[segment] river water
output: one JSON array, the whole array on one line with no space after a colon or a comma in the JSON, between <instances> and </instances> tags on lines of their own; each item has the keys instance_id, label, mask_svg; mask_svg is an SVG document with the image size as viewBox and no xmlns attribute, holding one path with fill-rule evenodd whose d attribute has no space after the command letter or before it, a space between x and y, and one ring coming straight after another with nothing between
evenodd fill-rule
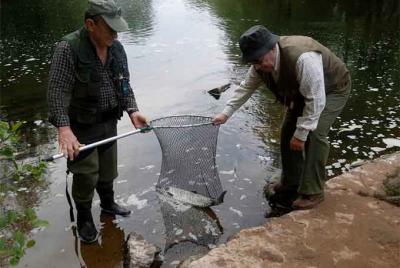
<instances>
[{"instance_id":1,"label":"river water","mask_svg":"<svg viewBox=\"0 0 400 268\"><path fill-rule=\"evenodd\" d=\"M399 124L400 78L400 5L398 1L355 1L335 0L331 1L223 0L119 0L131 30L118 36L127 53L132 82L140 110L150 119L173 115L189 114L211 116L221 111L232 93L234 86L217 100L207 94L207 90L230 82L236 84L243 78L248 68L241 60L237 41L242 32L254 24L263 24L279 35L310 35L330 48L346 62L353 79L353 92L346 109L333 127L330 137L332 148L327 169L329 177L347 170L354 161L370 159L395 150L390 139L400 138ZM46 186L41 190L24 193L31 196L29 205L35 207L40 218L46 219L51 223L47 228L31 232L37 244L27 251L18 267L120 267L122 263L122 244L128 233L134 232L160 247L165 258L164 267L174 267L180 259L193 255L204 253L216 244L223 242L243 228L260 225L265 222L264 213L268 206L261 192L266 180L279 172L279 129L285 112L268 91L261 89L220 129L217 151L217 162L222 184L227 193L224 203L206 211L184 208L174 210L159 199L154 190L161 164L161 150L154 133L136 135L119 141L119 176L115 184L118 201L134 211L129 218L110 218L100 214L98 196L95 197L93 212L96 224L103 234L98 244L88 246L77 243L72 231L65 194L65 160L60 160L50 165ZM1 20L0 67L1 73L0 108L2 120L25 120L24 139L29 145L31 155L53 154L57 152L56 130L47 122L46 87L53 44L64 35L81 26L86 1L43 1L5 1L1 5ZM119 123L119 133L130 131L132 127L126 116Z\"/></svg>"}]
</instances>

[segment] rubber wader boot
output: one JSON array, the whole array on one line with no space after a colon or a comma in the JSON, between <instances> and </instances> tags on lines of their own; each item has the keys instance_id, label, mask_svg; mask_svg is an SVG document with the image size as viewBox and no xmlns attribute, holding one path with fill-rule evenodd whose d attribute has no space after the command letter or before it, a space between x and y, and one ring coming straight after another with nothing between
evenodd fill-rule
<instances>
[{"instance_id":1,"label":"rubber wader boot","mask_svg":"<svg viewBox=\"0 0 400 268\"><path fill-rule=\"evenodd\" d=\"M112 189L102 189L98 188L97 191L100 197L101 202L100 207L102 208L102 212L104 212L113 215L128 216L131 212L131 211L118 205L114 200L114 193Z\"/></svg>"},{"instance_id":2,"label":"rubber wader boot","mask_svg":"<svg viewBox=\"0 0 400 268\"><path fill-rule=\"evenodd\" d=\"M277 184L273 186L273 194L268 195L268 200L271 207L282 208L291 208L292 206L293 201L298 197L297 191L297 187L286 187L281 184Z\"/></svg>"},{"instance_id":3,"label":"rubber wader boot","mask_svg":"<svg viewBox=\"0 0 400 268\"><path fill-rule=\"evenodd\" d=\"M78 234L81 241L85 243L93 243L97 241L98 237L98 232L93 221L91 210L91 206L90 206L83 204L76 204L77 210L77 224Z\"/></svg>"}]
</instances>

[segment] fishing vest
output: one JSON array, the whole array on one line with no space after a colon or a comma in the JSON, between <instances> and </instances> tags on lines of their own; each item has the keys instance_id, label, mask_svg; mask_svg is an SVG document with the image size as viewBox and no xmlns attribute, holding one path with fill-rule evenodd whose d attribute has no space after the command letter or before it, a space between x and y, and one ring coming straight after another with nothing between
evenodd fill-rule
<instances>
[{"instance_id":1,"label":"fishing vest","mask_svg":"<svg viewBox=\"0 0 400 268\"><path fill-rule=\"evenodd\" d=\"M110 64L111 73L110 75L113 81L114 87L116 91L118 100L118 107L108 112L100 112L98 105L102 80L100 76L96 71L96 54L95 49L90 40L87 30L84 27L61 38L69 43L73 53L75 70L75 84L73 88L71 98L68 115L72 121L83 124L92 124L99 123L107 119L120 119L123 111L126 105L123 100L121 85L121 77L128 77L129 73L124 67L123 62L125 53L123 47L119 41L114 41L108 52L112 54L112 61Z\"/></svg>"},{"instance_id":2,"label":"fishing vest","mask_svg":"<svg viewBox=\"0 0 400 268\"><path fill-rule=\"evenodd\" d=\"M277 82L274 81L271 74L257 71L266 85L274 94L279 102L287 106L300 106L304 105L304 99L299 90L300 86L296 74L296 64L299 57L304 53L313 51L321 53L322 57L324 75L325 89L326 94L333 92L339 93L344 90L344 85L349 82L350 78L349 72L343 62L333 53L327 48L311 38L303 36L281 36L278 43L280 54L280 64L279 77Z\"/></svg>"}]
</instances>

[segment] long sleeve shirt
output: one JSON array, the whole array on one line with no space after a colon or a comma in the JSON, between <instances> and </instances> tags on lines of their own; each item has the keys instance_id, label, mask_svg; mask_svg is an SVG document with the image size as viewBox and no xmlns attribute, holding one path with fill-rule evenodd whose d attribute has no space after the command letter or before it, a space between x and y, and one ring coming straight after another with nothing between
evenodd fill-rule
<instances>
[{"instance_id":1,"label":"long sleeve shirt","mask_svg":"<svg viewBox=\"0 0 400 268\"><path fill-rule=\"evenodd\" d=\"M296 76L300 86L299 90L304 98L305 104L302 115L297 119L296 130L293 136L305 142L309 133L310 132L316 129L320 115L325 107L326 99L323 66L321 54L316 52L306 52L299 57L296 63ZM257 72L254 66L251 66L245 77L245 78L235 90L233 95L227 103L225 109L221 112L229 117L247 101L255 91L259 87L263 84L263 80ZM274 71L272 72L272 76L275 81L278 81L280 68L280 64L279 60L280 56L279 46L276 45L277 52Z\"/></svg>"},{"instance_id":2,"label":"long sleeve shirt","mask_svg":"<svg viewBox=\"0 0 400 268\"><path fill-rule=\"evenodd\" d=\"M65 41L61 41L57 45L54 52L50 72L47 97L49 107L50 121L55 127L69 126L70 122L68 114L68 109L70 102L73 88L75 84L75 65L73 59L73 53L69 43ZM98 73L102 82L99 89L100 93L99 97L98 108L100 112L111 110L118 105L118 97L112 80L110 74L111 73L109 63L111 60L112 54L108 52L108 57L105 65L104 66L98 57L96 57L95 72ZM129 93L126 97L127 106L127 110L137 111L138 110L134 94L131 87ZM124 68L128 69L126 56L124 59Z\"/></svg>"}]
</instances>

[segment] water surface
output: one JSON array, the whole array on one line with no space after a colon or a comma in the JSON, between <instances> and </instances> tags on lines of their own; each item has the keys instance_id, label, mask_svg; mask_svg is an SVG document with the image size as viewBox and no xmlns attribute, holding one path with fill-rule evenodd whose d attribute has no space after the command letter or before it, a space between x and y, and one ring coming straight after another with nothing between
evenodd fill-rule
<instances>
[{"instance_id":1,"label":"water surface","mask_svg":"<svg viewBox=\"0 0 400 268\"><path fill-rule=\"evenodd\" d=\"M234 86L217 101L205 91L229 82L236 84L243 78L249 66L242 63L237 41L242 32L254 24L263 24L279 35L309 35L329 47L346 62L353 79L353 92L346 109L333 127L330 137L332 148L327 171L330 176L348 170L351 163L359 159L370 159L395 150L384 143L384 138L399 138L400 65L399 44L400 34L398 1L318 1L314 0L294 1L169 0L135 1L120 0L131 30L118 36L127 51L132 83L140 110L151 119L172 115L187 114L211 116L221 111L232 93ZM87 246L78 244L72 233L65 193L65 161L61 160L51 165L47 181L52 183L45 190L34 194L33 203L40 217L49 220L50 226L31 235L37 242L21 261L19 267L78 267L84 263L89 267L120 267L122 259L121 246L128 233L135 232L164 250L165 267L176 266L178 260L188 256L203 253L215 244L224 242L240 229L263 224L267 205L262 193L262 187L271 176L279 171L279 129L285 112L268 91L261 89L220 129L217 152L217 162L223 187L228 191L224 203L206 212L183 207L175 208L160 200L154 191L161 165L161 151L154 133L136 135L119 141L119 177L115 184L118 201L132 209L133 213L129 218L100 217L99 200L95 198L93 212L96 225L102 229L103 237L98 245ZM2 119L27 121L23 139L32 145L32 154L56 153L56 130L47 123L46 85L53 44L64 35L80 27L85 6L81 1L42 1L2 2L0 60L1 75L0 106ZM127 132L133 128L125 116L119 124L119 133ZM192 223L192 230L183 229Z\"/></svg>"}]
</instances>

